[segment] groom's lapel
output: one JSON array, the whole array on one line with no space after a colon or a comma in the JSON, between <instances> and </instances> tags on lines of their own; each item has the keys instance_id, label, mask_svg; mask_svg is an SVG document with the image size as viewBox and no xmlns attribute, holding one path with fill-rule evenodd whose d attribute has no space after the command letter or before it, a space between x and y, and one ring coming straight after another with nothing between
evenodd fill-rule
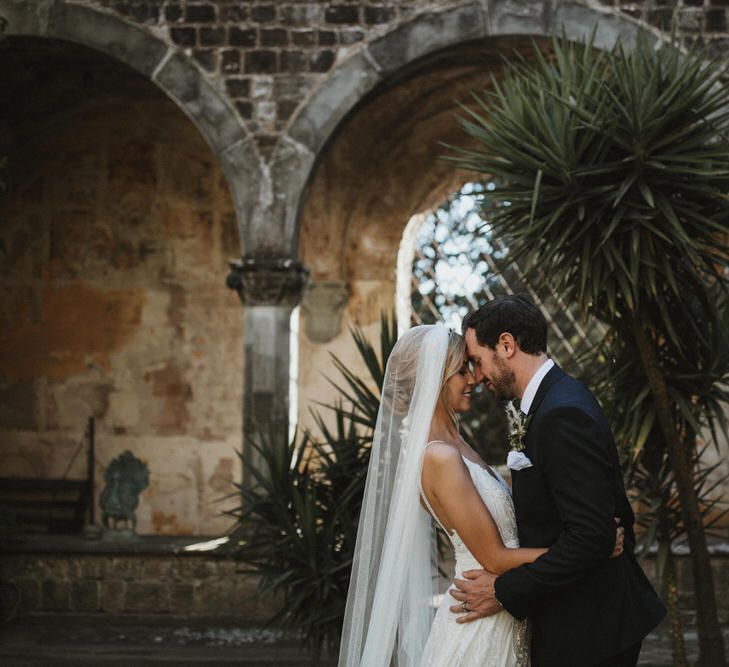
<instances>
[{"instance_id":1,"label":"groom's lapel","mask_svg":"<svg viewBox=\"0 0 729 667\"><path fill-rule=\"evenodd\" d=\"M538 410L549 391L566 373L555 364L547 373L541 381L530 407L527 419L531 421ZM517 522L519 522L520 512L524 511L523 504L528 502L532 495L527 491L520 492L519 490L529 488L531 479L533 484L534 477L525 477L523 480L519 479L519 471L512 471L512 485L514 502L517 512ZM536 433L528 426L525 441L525 450L526 454L535 466L539 467L538 453L535 449L536 445ZM532 475L534 473L526 473Z\"/></svg>"},{"instance_id":2,"label":"groom's lapel","mask_svg":"<svg viewBox=\"0 0 729 667\"><path fill-rule=\"evenodd\" d=\"M531 404L528 415L528 419L530 422L539 408L543 400L551 388L558 380L565 376L565 372L555 364L548 372L542 380ZM527 428L527 432L525 440L526 455L536 464L534 448L535 438L533 433L530 428Z\"/></svg>"}]
</instances>

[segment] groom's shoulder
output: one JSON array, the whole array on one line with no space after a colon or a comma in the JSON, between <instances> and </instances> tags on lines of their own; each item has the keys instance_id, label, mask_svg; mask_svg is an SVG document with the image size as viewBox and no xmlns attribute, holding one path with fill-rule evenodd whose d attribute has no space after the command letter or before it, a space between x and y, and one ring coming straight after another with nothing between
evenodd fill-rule
<instances>
[{"instance_id":1,"label":"groom's shoulder","mask_svg":"<svg viewBox=\"0 0 729 667\"><path fill-rule=\"evenodd\" d=\"M545 401L548 400L558 401L566 395L584 395L586 391L589 395L589 391L585 385L559 367L555 366L544 380L552 380L549 384L545 397ZM553 374L553 378L548 377Z\"/></svg>"},{"instance_id":2,"label":"groom's shoulder","mask_svg":"<svg viewBox=\"0 0 729 667\"><path fill-rule=\"evenodd\" d=\"M567 409L571 408L592 412L596 410L602 412L595 396L584 383L563 371L559 369L561 371L545 395L542 407L546 411L563 408Z\"/></svg>"}]
</instances>

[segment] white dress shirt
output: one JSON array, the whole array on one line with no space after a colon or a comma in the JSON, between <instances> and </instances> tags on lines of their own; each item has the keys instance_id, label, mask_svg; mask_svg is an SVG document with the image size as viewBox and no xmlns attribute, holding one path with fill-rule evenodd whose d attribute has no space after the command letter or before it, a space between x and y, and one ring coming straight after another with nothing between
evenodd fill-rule
<instances>
[{"instance_id":1,"label":"white dress shirt","mask_svg":"<svg viewBox=\"0 0 729 667\"><path fill-rule=\"evenodd\" d=\"M520 408L524 414L528 414L535 396L542 381L551 368L555 365L553 359L547 359L539 368L532 377L525 389L521 399Z\"/></svg>"}]
</instances>

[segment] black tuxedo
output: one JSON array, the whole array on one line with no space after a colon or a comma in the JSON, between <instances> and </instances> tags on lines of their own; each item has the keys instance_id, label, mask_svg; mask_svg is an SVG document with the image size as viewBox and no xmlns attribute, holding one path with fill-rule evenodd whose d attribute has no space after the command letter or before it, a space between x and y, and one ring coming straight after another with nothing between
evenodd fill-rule
<instances>
[{"instance_id":1,"label":"black tuxedo","mask_svg":"<svg viewBox=\"0 0 729 667\"><path fill-rule=\"evenodd\" d=\"M633 555L635 540L633 529L634 516L625 493L616 446L607 421L597 401L587 388L555 366L544 376L529 411L530 419L525 440L525 452L534 466L512 473L514 501L521 547L549 547L549 551L534 562L509 571L495 580L496 599L517 619L530 618L532 634L532 667L583 667L600 663L640 642L662 619L666 610ZM614 547L616 515L625 527L625 551L619 558L609 559Z\"/></svg>"}]
</instances>

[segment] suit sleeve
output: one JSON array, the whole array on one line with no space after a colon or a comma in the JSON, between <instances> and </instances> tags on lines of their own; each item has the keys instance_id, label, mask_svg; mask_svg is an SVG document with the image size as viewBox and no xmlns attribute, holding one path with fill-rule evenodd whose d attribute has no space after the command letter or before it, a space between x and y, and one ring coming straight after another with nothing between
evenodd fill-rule
<instances>
[{"instance_id":1,"label":"suit sleeve","mask_svg":"<svg viewBox=\"0 0 729 667\"><path fill-rule=\"evenodd\" d=\"M546 414L539 430L543 435L538 442L538 460L557 508L563 529L557 540L546 553L533 562L508 571L495 580L496 598L516 619L524 619L543 601L577 582L586 572L611 555L615 542L615 526L614 467L610 455L610 437L592 417L578 408L563 407Z\"/></svg>"}]
</instances>

